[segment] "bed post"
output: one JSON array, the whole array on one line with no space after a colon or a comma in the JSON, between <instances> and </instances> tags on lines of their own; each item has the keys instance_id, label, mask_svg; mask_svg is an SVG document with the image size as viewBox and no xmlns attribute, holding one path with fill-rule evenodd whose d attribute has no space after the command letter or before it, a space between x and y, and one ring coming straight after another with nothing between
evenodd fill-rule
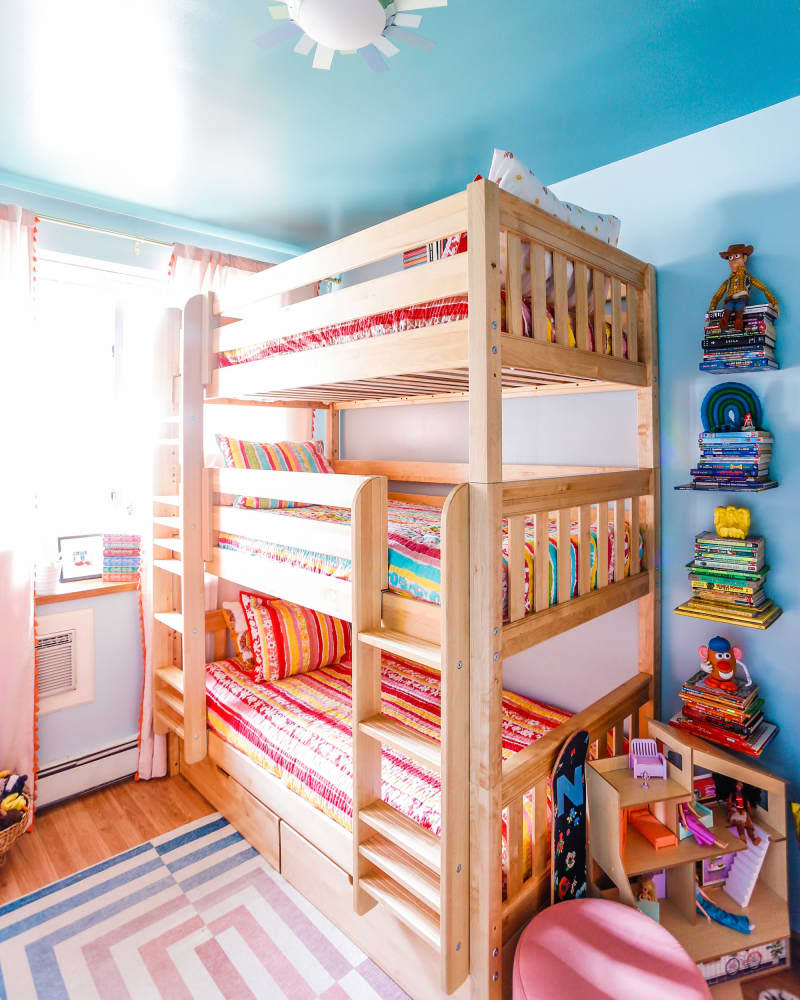
<instances>
[{"instance_id":1,"label":"bed post","mask_svg":"<svg viewBox=\"0 0 800 1000\"><path fill-rule=\"evenodd\" d=\"M639 358L647 367L647 387L637 390L638 466L653 469L653 494L640 498L640 522L647 527L645 538L646 556L650 579L649 592L638 601L639 617L639 671L652 674L651 701L642 707L639 714L640 728L643 732L646 718L660 718L661 698L661 563L660 540L660 444L656 272L651 264L644 270L644 287L639 299Z\"/></svg>"},{"instance_id":2,"label":"bed post","mask_svg":"<svg viewBox=\"0 0 800 1000\"><path fill-rule=\"evenodd\" d=\"M471 877L470 962L475 998L500 998L502 986L502 867L501 863L502 715L502 613L501 600L502 402L499 249L499 215L496 185L482 179L467 187L469 331L470 595L470 773Z\"/></svg>"},{"instance_id":3,"label":"bed post","mask_svg":"<svg viewBox=\"0 0 800 1000\"><path fill-rule=\"evenodd\" d=\"M327 406L325 431L326 433L325 448L328 461L332 466L339 461L339 456L340 412L334 403Z\"/></svg>"}]
</instances>

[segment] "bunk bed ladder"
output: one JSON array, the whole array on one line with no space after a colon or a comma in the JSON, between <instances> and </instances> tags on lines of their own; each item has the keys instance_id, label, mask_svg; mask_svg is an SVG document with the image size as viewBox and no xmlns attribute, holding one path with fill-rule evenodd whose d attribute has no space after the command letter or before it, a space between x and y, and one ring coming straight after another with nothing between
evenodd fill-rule
<instances>
[{"instance_id":1,"label":"bunk bed ladder","mask_svg":"<svg viewBox=\"0 0 800 1000\"><path fill-rule=\"evenodd\" d=\"M208 484L203 477L203 394L208 381L208 350L210 323L210 298L200 295L190 300L182 316L180 309L167 309L157 337L154 385L159 424L154 473L153 558L153 593L152 686L154 697L154 732L175 733L184 744L184 757L189 764L204 759L206 752L204 562L208 531Z\"/></svg>"},{"instance_id":2,"label":"bunk bed ladder","mask_svg":"<svg viewBox=\"0 0 800 1000\"><path fill-rule=\"evenodd\" d=\"M441 644L437 644L382 627L373 602L365 606L354 596L354 822L354 885L356 910L362 913L377 901L389 908L395 916L441 954L442 990L451 994L469 974L469 769L469 607L468 486L462 485L453 489L442 510ZM381 650L441 671L441 742L426 738L381 712L379 671ZM381 749L385 745L442 773L441 837L436 836L380 800ZM370 540L362 537L354 507L355 547L366 547ZM358 554L354 559L354 584L357 592L366 581L358 571Z\"/></svg>"}]
</instances>

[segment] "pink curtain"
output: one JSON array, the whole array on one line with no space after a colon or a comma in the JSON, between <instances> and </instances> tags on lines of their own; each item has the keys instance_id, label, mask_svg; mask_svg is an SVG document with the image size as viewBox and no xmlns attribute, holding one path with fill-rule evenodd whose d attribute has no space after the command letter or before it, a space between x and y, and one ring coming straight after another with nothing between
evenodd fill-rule
<instances>
[{"instance_id":1,"label":"pink curtain","mask_svg":"<svg viewBox=\"0 0 800 1000\"><path fill-rule=\"evenodd\" d=\"M18 436L19 447L9 446L5 458L14 466L8 468L8 479L0 493L0 752L0 768L28 775L31 788L35 787L36 745L36 688L34 642L32 487L30 439L34 431L33 380L35 372L35 354L31 337L31 300L35 239L33 218L16 206L0 205L0 354L6 376L0 396L0 425L28 438L27 446Z\"/></svg>"},{"instance_id":2,"label":"pink curtain","mask_svg":"<svg viewBox=\"0 0 800 1000\"><path fill-rule=\"evenodd\" d=\"M271 266L264 263L198 248L176 244L170 259L166 299L168 306L182 309L190 297L202 292L229 290L247 279L253 273ZM147 779L165 775L167 769L166 738L153 733L152 650L152 602L151 581L152 539L151 524L143 532L143 561L141 598L142 630L145 664L140 723L138 778ZM218 579L208 574L205 579L206 608L210 610L218 606ZM149 488L148 497L153 495L154 490Z\"/></svg>"}]
</instances>

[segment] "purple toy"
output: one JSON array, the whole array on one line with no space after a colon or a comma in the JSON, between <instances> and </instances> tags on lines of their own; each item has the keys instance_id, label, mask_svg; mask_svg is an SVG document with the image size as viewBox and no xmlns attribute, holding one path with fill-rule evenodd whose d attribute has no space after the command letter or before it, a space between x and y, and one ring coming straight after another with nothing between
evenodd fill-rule
<instances>
[{"instance_id":1,"label":"purple toy","mask_svg":"<svg viewBox=\"0 0 800 1000\"><path fill-rule=\"evenodd\" d=\"M629 761L629 767L633 769L633 778L639 778L646 772L650 778L667 778L667 764L664 755L658 752L656 741L652 739L633 739L630 744Z\"/></svg>"}]
</instances>

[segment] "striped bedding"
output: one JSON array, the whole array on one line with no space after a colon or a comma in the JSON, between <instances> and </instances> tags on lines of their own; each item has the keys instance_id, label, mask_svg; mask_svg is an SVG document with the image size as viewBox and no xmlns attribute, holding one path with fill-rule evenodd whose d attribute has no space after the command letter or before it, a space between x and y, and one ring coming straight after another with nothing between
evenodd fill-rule
<instances>
[{"instance_id":1,"label":"striped bedding","mask_svg":"<svg viewBox=\"0 0 800 1000\"><path fill-rule=\"evenodd\" d=\"M271 683L255 683L237 659L208 663L206 681L209 729L280 779L284 784L348 830L352 823L351 672L349 661ZM382 664L382 712L437 742L440 737L440 674L422 666L412 664L384 653ZM440 776L392 749L384 748L382 763L382 799L436 835L441 834ZM569 713L504 690L503 697L503 758L534 742L569 718ZM526 803L524 829L525 873L530 873L531 803Z\"/></svg>"},{"instance_id":2,"label":"striped bedding","mask_svg":"<svg viewBox=\"0 0 800 1000\"><path fill-rule=\"evenodd\" d=\"M388 512L389 589L397 594L439 604L441 580L441 512L436 508L390 500ZM273 543L260 541L226 532L220 532L218 544L222 549L270 559L343 580L350 579L350 560ZM306 507L271 512L286 516L340 523L349 523L350 511L346 509L314 505ZM534 521L532 517L525 525L525 613L532 611L534 566ZM551 605L556 603L558 557L558 542L553 522L549 539L549 599ZM572 597L578 595L578 536L576 523L571 530L570 560ZM503 544L503 614L507 617L508 568L508 537L504 523ZM597 532L594 526L590 534L590 573L592 590L597 587ZM615 552L613 523L609 527L609 580L613 580ZM630 528L625 524L625 570L630 569Z\"/></svg>"}]
</instances>

